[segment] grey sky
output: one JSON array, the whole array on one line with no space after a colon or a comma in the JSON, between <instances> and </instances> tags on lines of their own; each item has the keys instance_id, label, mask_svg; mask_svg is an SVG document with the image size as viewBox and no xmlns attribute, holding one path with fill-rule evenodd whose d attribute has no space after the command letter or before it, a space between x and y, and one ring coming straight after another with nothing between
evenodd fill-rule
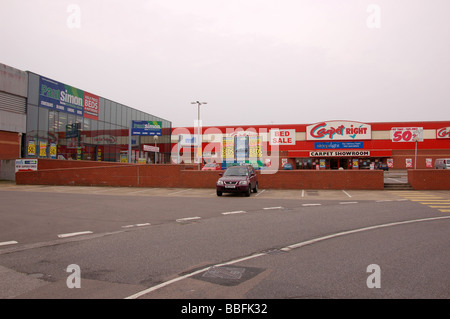
<instances>
[{"instance_id":1,"label":"grey sky","mask_svg":"<svg viewBox=\"0 0 450 319\"><path fill-rule=\"evenodd\" d=\"M312 123L325 120L388 121L445 120L450 119L450 1L446 0L216 0L136 0L126 1L0 0L0 62L24 70L29 70L67 84L172 121L174 126L193 126L198 109L189 102L199 100L209 102L201 111L203 126ZM71 3L80 10L71 11Z\"/></svg>"}]
</instances>

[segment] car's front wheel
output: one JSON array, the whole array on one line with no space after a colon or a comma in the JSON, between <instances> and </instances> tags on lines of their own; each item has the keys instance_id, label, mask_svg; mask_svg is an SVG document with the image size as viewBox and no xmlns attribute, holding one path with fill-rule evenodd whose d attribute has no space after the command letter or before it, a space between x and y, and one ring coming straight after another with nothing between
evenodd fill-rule
<instances>
[{"instance_id":1,"label":"car's front wheel","mask_svg":"<svg viewBox=\"0 0 450 319\"><path fill-rule=\"evenodd\" d=\"M222 196L222 192L218 190L216 191L217 195L218 196Z\"/></svg>"}]
</instances>

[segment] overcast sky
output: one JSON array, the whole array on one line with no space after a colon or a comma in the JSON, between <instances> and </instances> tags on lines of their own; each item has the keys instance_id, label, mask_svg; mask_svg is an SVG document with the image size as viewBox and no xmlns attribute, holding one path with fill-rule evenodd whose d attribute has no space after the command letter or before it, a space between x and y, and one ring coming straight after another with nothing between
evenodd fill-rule
<instances>
[{"instance_id":1,"label":"overcast sky","mask_svg":"<svg viewBox=\"0 0 450 319\"><path fill-rule=\"evenodd\" d=\"M0 62L22 70L28 70L89 92L172 121L174 127L193 126L197 115L197 106L190 103L197 100L208 102L201 110L202 126L285 124L315 123L326 120L352 120L364 122L450 120L450 0L159 0L132 0L128 1L96 0L65 1L61 0L0 0Z\"/></svg>"}]
</instances>

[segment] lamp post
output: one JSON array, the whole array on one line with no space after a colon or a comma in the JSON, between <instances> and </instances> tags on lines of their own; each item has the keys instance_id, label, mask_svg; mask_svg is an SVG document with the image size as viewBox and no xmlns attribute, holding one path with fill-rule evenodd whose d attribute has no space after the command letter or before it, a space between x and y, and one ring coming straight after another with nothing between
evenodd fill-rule
<instances>
[{"instance_id":1,"label":"lamp post","mask_svg":"<svg viewBox=\"0 0 450 319\"><path fill-rule=\"evenodd\" d=\"M207 102L205 102L193 101L195 102L191 102L191 104L197 104L198 106L198 121L197 125L198 125L197 133L198 137L197 144L197 153L200 152L202 152L202 142L201 137L202 131L201 133L200 118L200 106L204 104L207 104ZM200 161L198 166L200 171L200 169L203 158L202 154L200 157Z\"/></svg>"}]
</instances>

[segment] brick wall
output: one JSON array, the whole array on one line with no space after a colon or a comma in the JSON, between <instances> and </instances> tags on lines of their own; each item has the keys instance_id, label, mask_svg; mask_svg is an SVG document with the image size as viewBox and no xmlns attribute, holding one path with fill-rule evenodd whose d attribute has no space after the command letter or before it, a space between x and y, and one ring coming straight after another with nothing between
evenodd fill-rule
<instances>
[{"instance_id":1,"label":"brick wall","mask_svg":"<svg viewBox=\"0 0 450 319\"><path fill-rule=\"evenodd\" d=\"M79 167L79 165L89 166L89 163L81 163L77 161L39 160L39 171L29 172L17 172L16 177L16 184L66 185L103 186L165 187L202 188L215 188L215 184L219 176L219 171L198 171L182 165L144 165L109 163L100 162L104 166L92 161L92 167ZM265 174L258 172L259 185L261 189L384 189L383 172L366 170L322 171L292 170L294 171L279 171L274 174ZM71 165L75 167L68 168Z\"/></svg>"},{"instance_id":2,"label":"brick wall","mask_svg":"<svg viewBox=\"0 0 450 319\"><path fill-rule=\"evenodd\" d=\"M0 160L7 160L16 159L20 157L20 145L19 134L14 132L12 132L0 131Z\"/></svg>"},{"instance_id":3,"label":"brick wall","mask_svg":"<svg viewBox=\"0 0 450 319\"><path fill-rule=\"evenodd\" d=\"M415 170L408 170L408 182L414 189L419 190L450 190L450 170L442 170L419 169Z\"/></svg>"}]
</instances>

